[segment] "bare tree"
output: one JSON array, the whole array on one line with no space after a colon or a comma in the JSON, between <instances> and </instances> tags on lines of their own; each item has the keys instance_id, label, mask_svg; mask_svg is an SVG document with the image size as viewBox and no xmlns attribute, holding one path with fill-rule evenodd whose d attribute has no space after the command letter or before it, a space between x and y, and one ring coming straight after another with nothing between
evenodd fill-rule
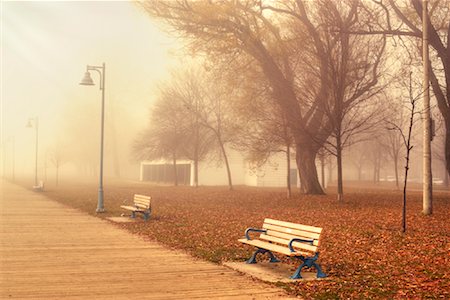
<instances>
[{"instance_id":1,"label":"bare tree","mask_svg":"<svg viewBox=\"0 0 450 300\"><path fill-rule=\"evenodd\" d=\"M318 182L315 164L315 158L320 145L329 135L329 127L323 127L324 113L318 110L317 106L300 98L298 84L295 79L294 70L297 65L288 58L297 52L297 48L289 48L288 44L292 44L294 39L299 43L299 35L302 31L289 32L291 29L286 30L286 35L280 33L287 21L280 18L273 18L265 13L270 7L263 8L261 4L253 1L243 2L199 1L175 1L171 2L151 1L142 4L146 11L152 15L164 19L191 41L191 49L207 52L210 56L227 54L234 55L247 55L257 64L270 86L273 98L285 113L291 130L295 139L297 162L302 183L303 192L322 194L323 190ZM301 20L293 16L297 23L305 21L310 25L310 31L318 30L308 19L303 3L299 7L286 9L291 12L298 11L303 14ZM327 97L326 83L319 88L320 92L314 98L317 103ZM320 65L321 73L325 74L326 63ZM313 136L320 142L311 141Z\"/></svg>"},{"instance_id":2,"label":"bare tree","mask_svg":"<svg viewBox=\"0 0 450 300\"><path fill-rule=\"evenodd\" d=\"M139 134L135 140L133 146L133 151L137 159L153 160L162 159L166 159L173 162L174 186L178 186L177 167L177 160L182 155L182 151L186 144L186 132L188 129L186 122L186 114L180 104L169 99L161 97L152 109L150 119L149 127Z\"/></svg>"},{"instance_id":3,"label":"bare tree","mask_svg":"<svg viewBox=\"0 0 450 300\"><path fill-rule=\"evenodd\" d=\"M212 57L227 55L237 57L251 57L270 87L272 97L286 117L288 126L293 135L302 191L305 193L322 194L323 190L319 183L315 163L317 153L331 133L332 129L328 122L324 106L330 98L330 56L327 51L326 28L323 21L327 18L321 15L320 5L325 6L328 1L297 1L293 2L255 1L248 0L231 2L215 1L173 1L169 2L153 1L142 3L143 8L151 15L163 19L190 41L190 48L197 52L202 51ZM356 14L364 14L370 18L368 11L360 8ZM348 14L357 19L356 15L351 10Z\"/></svg>"},{"instance_id":4,"label":"bare tree","mask_svg":"<svg viewBox=\"0 0 450 300\"><path fill-rule=\"evenodd\" d=\"M391 125L391 130L395 130L399 132L402 138L406 152L405 163L404 183L403 190L402 216L402 233L406 232L406 197L407 183L410 161L410 153L413 147L411 144L411 140L414 122L414 118L417 113L416 110L416 106L418 99L421 95L420 94L418 98L413 96L412 80L412 73L410 73L409 97L410 111L408 129L406 135L403 130L403 124L397 124L392 122L388 123Z\"/></svg>"},{"instance_id":5,"label":"bare tree","mask_svg":"<svg viewBox=\"0 0 450 300\"><path fill-rule=\"evenodd\" d=\"M194 133L194 162L199 162L200 146L203 140L210 145L218 145L221 155L219 156L224 162L226 167L228 180L229 189L233 190L232 176L228 157L226 147L233 139L235 135L235 123L228 99L234 97L234 93L232 89L225 89L218 74L206 73L199 67L181 71L173 72L171 81L160 89L166 98L176 99L183 105L186 110L188 119L190 117ZM195 163L196 174L195 178L198 178L198 163ZM211 136L215 138L216 143L209 144ZM197 186L199 180L194 180ZM211 152L211 146L207 152ZM199 135L200 131L204 133Z\"/></svg>"},{"instance_id":6,"label":"bare tree","mask_svg":"<svg viewBox=\"0 0 450 300\"><path fill-rule=\"evenodd\" d=\"M64 153L63 148L59 142L48 152L48 155L50 162L54 165L55 169L55 185L58 186L59 182L59 173L60 167L68 161L67 158L66 154Z\"/></svg>"},{"instance_id":7,"label":"bare tree","mask_svg":"<svg viewBox=\"0 0 450 300\"><path fill-rule=\"evenodd\" d=\"M336 2L328 1L317 1L317 5L320 12L317 17L321 20L321 24L325 29L321 39L329 67L328 80L330 94L323 108L327 116L333 139L328 139L327 146L329 152L336 156L337 162L338 200L343 201L343 170L342 153L343 149L352 138L354 143L357 135L373 127L377 115L376 104L378 99L376 95L380 93L386 85L379 84L386 41L385 36L372 36L350 35L349 32L362 26L361 23L369 22L372 16L362 13L365 7L361 5L360 1L349 1Z\"/></svg>"}]
</instances>

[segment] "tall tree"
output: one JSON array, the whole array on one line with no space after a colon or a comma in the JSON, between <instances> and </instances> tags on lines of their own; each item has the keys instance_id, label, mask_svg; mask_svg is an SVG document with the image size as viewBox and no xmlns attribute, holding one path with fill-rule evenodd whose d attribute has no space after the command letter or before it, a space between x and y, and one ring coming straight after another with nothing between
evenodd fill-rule
<instances>
[{"instance_id":1,"label":"tall tree","mask_svg":"<svg viewBox=\"0 0 450 300\"><path fill-rule=\"evenodd\" d=\"M332 130L327 121L324 106L330 97L329 86L330 58L326 48L326 41L324 37L328 34L317 15L321 12L316 2L307 1L283 2L247 0L230 2L216 1L173 1L169 2L151 1L141 4L150 15L163 19L190 41L191 50L204 52L211 56L221 56L226 55L251 57L269 85L274 100L286 117L287 123L293 137L296 150L296 157L303 193L323 194L318 178L315 162L317 153L329 136Z\"/></svg>"},{"instance_id":2,"label":"tall tree","mask_svg":"<svg viewBox=\"0 0 450 300\"><path fill-rule=\"evenodd\" d=\"M267 8L263 8L260 1L227 2L217 1L149 1L142 4L147 12L166 21L191 41L190 47L197 51L203 51L211 55L233 54L250 56L258 66L270 85L273 98L285 113L295 140L297 159L303 192L321 194L323 191L318 181L315 163L316 154L322 142L328 137L330 129L323 125L324 113L318 109L318 103L327 97L326 83L321 85L317 94L309 102L300 96L298 83L294 75L294 68L299 67L296 63L289 59L298 49L290 47L294 38L300 46L300 34L304 31L296 30L295 35L289 30L284 31L284 25L293 21L272 17ZM316 27L310 23L303 4L299 7L289 9L300 10L303 20L310 24L310 30L317 31ZM322 63L319 69L321 73L326 74L326 64ZM313 142L311 136L316 137Z\"/></svg>"}]
</instances>

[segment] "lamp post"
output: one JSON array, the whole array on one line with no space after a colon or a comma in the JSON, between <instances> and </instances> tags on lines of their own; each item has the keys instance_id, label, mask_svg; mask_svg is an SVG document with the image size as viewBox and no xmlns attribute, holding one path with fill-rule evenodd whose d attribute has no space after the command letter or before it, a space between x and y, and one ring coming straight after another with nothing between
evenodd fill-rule
<instances>
[{"instance_id":1,"label":"lamp post","mask_svg":"<svg viewBox=\"0 0 450 300\"><path fill-rule=\"evenodd\" d=\"M35 182L34 186L38 186L37 172L38 164L38 137L39 119L36 115L36 117L27 119L29 120L26 126L28 128L35 128Z\"/></svg>"},{"instance_id":2,"label":"lamp post","mask_svg":"<svg viewBox=\"0 0 450 300\"><path fill-rule=\"evenodd\" d=\"M12 181L15 182L15 138L16 137L12 136L8 139L10 139L12 143Z\"/></svg>"},{"instance_id":3,"label":"lamp post","mask_svg":"<svg viewBox=\"0 0 450 300\"><path fill-rule=\"evenodd\" d=\"M99 213L105 212L104 206L103 195L103 156L104 134L104 105L105 99L104 101L105 91L105 63L103 63L102 66L93 66L87 65L86 71L84 76L79 85L88 85L90 86L95 85L90 75L90 70L98 72L100 79L100 83L99 87L102 92L101 119L101 130L100 153L100 172L99 179L98 200L96 212Z\"/></svg>"}]
</instances>

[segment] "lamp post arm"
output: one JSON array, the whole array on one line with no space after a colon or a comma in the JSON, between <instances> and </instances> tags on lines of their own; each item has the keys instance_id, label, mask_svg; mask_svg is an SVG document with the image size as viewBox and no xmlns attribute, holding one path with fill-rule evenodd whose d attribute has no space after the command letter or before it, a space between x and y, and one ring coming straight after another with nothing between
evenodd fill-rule
<instances>
[{"instance_id":1,"label":"lamp post arm","mask_svg":"<svg viewBox=\"0 0 450 300\"><path fill-rule=\"evenodd\" d=\"M100 90L104 90L104 77L105 69L105 65L103 62L103 66L93 66L87 65L87 71L91 71L92 70L98 72L100 79L100 85L99 83Z\"/></svg>"}]
</instances>

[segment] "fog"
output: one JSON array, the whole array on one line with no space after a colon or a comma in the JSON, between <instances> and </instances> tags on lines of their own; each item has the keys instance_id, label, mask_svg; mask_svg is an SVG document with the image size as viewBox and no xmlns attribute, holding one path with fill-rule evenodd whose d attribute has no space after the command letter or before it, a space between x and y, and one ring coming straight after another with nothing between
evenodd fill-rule
<instances>
[{"instance_id":1,"label":"fog","mask_svg":"<svg viewBox=\"0 0 450 300\"><path fill-rule=\"evenodd\" d=\"M26 128L29 118L38 118L38 178L53 176L55 168L51 161L56 152L61 155L61 174L83 177L90 176L97 171L91 169L98 166L99 151L101 94L99 87L99 75L95 72L91 73L95 86L79 86L87 65L101 66L106 63L105 96L105 176L119 173L124 178L138 178L137 163L131 159L129 146L137 131L144 127L147 121L149 108L153 98L155 82L166 77L170 66L177 63L178 58L171 54L178 46L176 41L169 37L140 10L130 2L1 2L2 35L1 48L1 127L2 171L6 176L27 177L34 176L36 128ZM92 161L93 165L84 165Z\"/></svg>"},{"instance_id":2,"label":"fog","mask_svg":"<svg viewBox=\"0 0 450 300\"><path fill-rule=\"evenodd\" d=\"M100 149L101 99L102 93L99 87L100 77L95 71L90 71L95 86L79 85L87 66L100 66L105 62L105 113L104 176L136 180L140 177L139 163L132 151L132 144L149 124L150 108L158 97L157 85L162 82L171 82L171 72L182 68L190 58L184 51L185 45L168 32L174 33L155 21L142 8L130 2L1 2L1 132L1 173L8 178L32 178L35 173L35 157L37 152L37 177L42 180L53 180L58 165L61 178L94 179L98 177ZM374 180L373 170L377 169L376 180L391 181L393 174L392 161L381 147L376 151L383 161L375 168L370 153L378 142L370 143L372 133L368 132L362 143L346 147L344 152L345 180ZM413 136L414 151L411 155L411 179L420 183L422 170L421 149L421 121L416 117ZM237 74L228 84L234 89L233 82L240 80L245 83L240 91L231 97L227 94L219 106L238 95L245 94L247 89L253 91L268 83L263 80L254 85L248 78L243 79ZM328 159L323 181L327 182L336 180L335 157ZM440 121L433 148L442 154L444 131ZM442 178L446 175L442 158L433 162L436 176ZM185 115L199 108L196 103L178 103ZM284 169L275 164L268 172L279 171L279 186L285 184ZM392 56L384 63L394 69L400 68L401 62ZM263 100L257 100L262 102L256 105L267 109L271 115L275 109ZM249 179L239 174L233 174L240 178L236 184L247 184ZM399 98L394 91L386 91L382 97ZM403 173L403 153L398 166L400 180ZM215 90L220 80L208 79ZM420 73L415 69L415 75L420 87ZM390 110L392 104L387 101L383 110ZM360 111L356 110L355 115L370 109L366 107ZM248 172L241 165L237 172ZM436 105L433 99L432 109L436 115ZM396 55L404 55L397 47ZM319 173L321 164L317 161L316 165ZM296 70L300 74L309 73L303 70ZM249 105L246 112L256 108ZM193 160L185 155L181 159ZM177 106L170 101L171 108ZM146 9L151 13L151 6Z\"/></svg>"}]
</instances>

